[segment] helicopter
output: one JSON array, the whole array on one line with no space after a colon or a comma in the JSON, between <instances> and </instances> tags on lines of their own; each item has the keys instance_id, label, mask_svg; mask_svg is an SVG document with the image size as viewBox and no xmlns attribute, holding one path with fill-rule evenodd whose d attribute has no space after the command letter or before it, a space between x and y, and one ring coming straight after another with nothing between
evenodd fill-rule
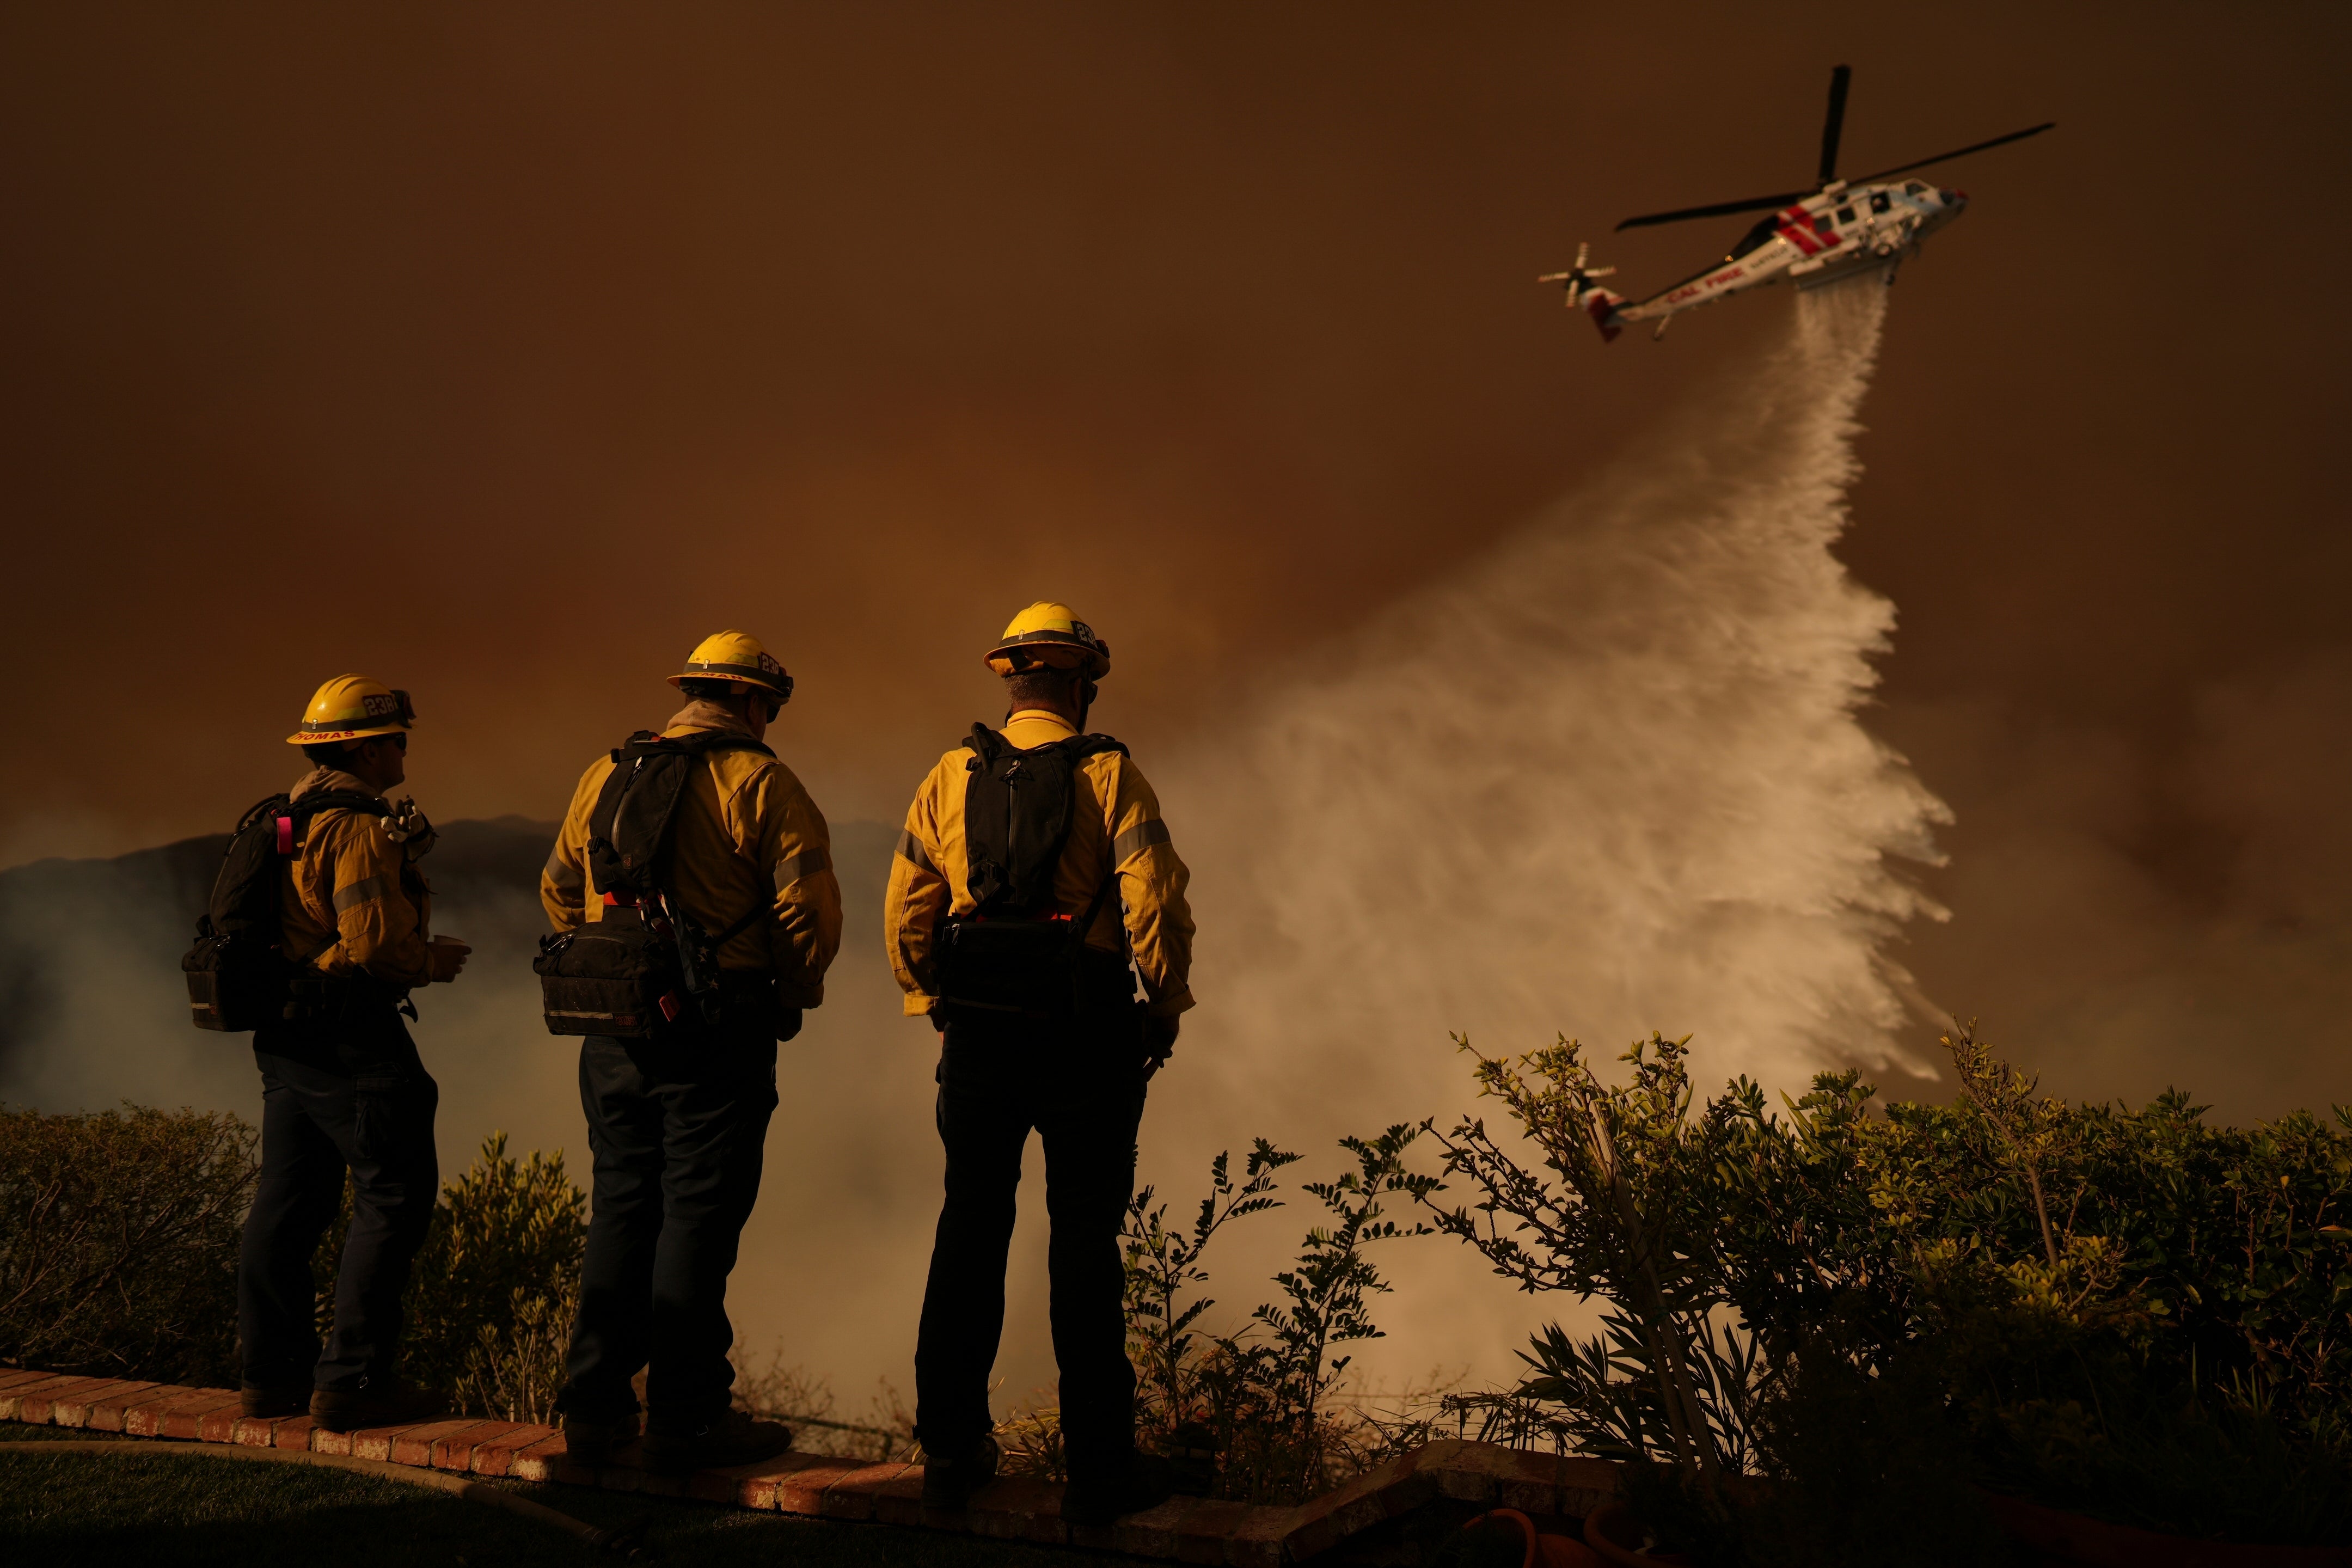
<instances>
[{"instance_id":1,"label":"helicopter","mask_svg":"<svg viewBox=\"0 0 2352 1568\"><path fill-rule=\"evenodd\" d=\"M1565 283L1568 308L1586 310L1606 341L1613 341L1627 323L1655 320L1658 338L1676 314L1756 287L1790 279L1799 290L1818 288L1875 268L1890 286L1901 261L1916 251L1927 236L1958 217L1967 205L1966 193L1895 176L2041 134L2055 126L2054 121L1850 180L1838 178L1836 166L1852 68L1839 64L1832 71L1815 188L1634 216L1617 224L1615 231L1769 209L1720 260L1647 299L1633 302L1594 281L1615 274L1615 267L1589 267L1590 246L1581 243L1570 270L1543 275L1538 281Z\"/></svg>"}]
</instances>

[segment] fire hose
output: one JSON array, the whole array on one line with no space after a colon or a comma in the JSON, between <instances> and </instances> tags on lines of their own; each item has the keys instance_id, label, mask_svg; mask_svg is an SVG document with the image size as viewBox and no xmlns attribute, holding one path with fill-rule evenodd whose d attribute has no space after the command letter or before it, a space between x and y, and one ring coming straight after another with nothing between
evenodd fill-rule
<instances>
[{"instance_id":1,"label":"fire hose","mask_svg":"<svg viewBox=\"0 0 2352 1568\"><path fill-rule=\"evenodd\" d=\"M0 1454L25 1453L52 1455L183 1455L331 1468L436 1489L565 1531L595 1550L611 1552L630 1561L650 1561L657 1554L640 1539L645 1521L611 1530L601 1528L502 1489L458 1475L346 1456L223 1444L153 1444L100 1440L0 1443Z\"/></svg>"}]
</instances>

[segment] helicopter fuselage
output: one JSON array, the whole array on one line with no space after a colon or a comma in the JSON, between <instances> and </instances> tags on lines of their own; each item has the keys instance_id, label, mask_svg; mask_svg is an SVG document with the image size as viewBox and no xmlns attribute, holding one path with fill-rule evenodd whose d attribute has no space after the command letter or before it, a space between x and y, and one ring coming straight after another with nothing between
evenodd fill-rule
<instances>
[{"instance_id":1,"label":"helicopter fuselage","mask_svg":"<svg viewBox=\"0 0 2352 1568\"><path fill-rule=\"evenodd\" d=\"M1825 192L1775 212L1754 226L1738 246L1718 263L1644 300L1622 306L1614 314L1622 322L1658 319L1760 285L1788 280L1801 289L1823 285L1873 267L1886 267L1916 249L1927 235L1957 217L1966 205L1966 195L1915 180Z\"/></svg>"},{"instance_id":2,"label":"helicopter fuselage","mask_svg":"<svg viewBox=\"0 0 2352 1568\"><path fill-rule=\"evenodd\" d=\"M1789 280L1801 289L1819 287L1872 268L1889 269L1917 248L1927 236L1958 216L1967 205L1966 194L1913 180L1847 187L1836 185L1772 213L1760 220L1722 260L1643 300L1623 302L1601 289L1589 289L1570 305L1584 307L1607 335L1624 323L1664 319L1756 287Z\"/></svg>"},{"instance_id":3,"label":"helicopter fuselage","mask_svg":"<svg viewBox=\"0 0 2352 1568\"><path fill-rule=\"evenodd\" d=\"M1721 260L1642 300L1629 300L1599 287L1570 287L1568 308L1587 312L1607 340L1630 322L1656 322L1663 332L1669 317L1780 281L1808 290L1875 269L1894 283L1894 268L1932 234L1969 207L1968 193L1938 189L1919 178L1863 185L1835 185L1774 212L1749 229Z\"/></svg>"}]
</instances>

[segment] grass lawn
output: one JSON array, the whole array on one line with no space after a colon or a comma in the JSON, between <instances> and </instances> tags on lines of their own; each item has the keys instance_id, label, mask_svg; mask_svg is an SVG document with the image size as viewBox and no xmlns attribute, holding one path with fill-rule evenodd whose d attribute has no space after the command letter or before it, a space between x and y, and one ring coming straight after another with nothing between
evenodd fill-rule
<instances>
[{"instance_id":1,"label":"grass lawn","mask_svg":"<svg viewBox=\"0 0 2352 1568\"><path fill-rule=\"evenodd\" d=\"M126 1439L121 1457L11 1455L14 1443L88 1439L106 1435L0 1424L0 1556L28 1563L327 1563L520 1568L617 1563L560 1531L436 1491L329 1468L247 1462L155 1451L197 1446ZM607 1529L641 1518L651 1521L645 1540L668 1562L711 1565L792 1563L797 1568L1061 1568L1128 1561L915 1530L801 1520L647 1497L510 1482L535 1500Z\"/></svg>"}]
</instances>

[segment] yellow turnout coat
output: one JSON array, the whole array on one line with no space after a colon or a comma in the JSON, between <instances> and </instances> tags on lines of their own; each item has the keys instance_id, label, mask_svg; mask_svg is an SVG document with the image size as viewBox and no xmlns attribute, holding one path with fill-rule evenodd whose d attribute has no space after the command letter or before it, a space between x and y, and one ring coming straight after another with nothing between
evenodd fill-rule
<instances>
[{"instance_id":1,"label":"yellow turnout coat","mask_svg":"<svg viewBox=\"0 0 2352 1568\"><path fill-rule=\"evenodd\" d=\"M1090 947L1116 954L1124 941L1131 950L1150 1013L1173 1016L1194 1005L1188 983L1194 928L1185 896L1190 873L1174 849L1155 794L1134 762L1116 751L1085 758L1073 779L1078 793L1071 832L1055 879L1055 908L1075 919L1083 916L1108 876L1117 870L1118 898L1106 901L1086 940ZM960 747L945 753L922 784L909 809L893 858L884 911L891 967L905 994L903 1009L908 1016L928 1015L938 1000L930 957L936 931L943 914L968 915L976 908L969 891L963 812L970 749ZM1073 737L1076 731L1056 713L1026 709L1013 714L1000 731L1011 746L1024 750Z\"/></svg>"}]
</instances>

